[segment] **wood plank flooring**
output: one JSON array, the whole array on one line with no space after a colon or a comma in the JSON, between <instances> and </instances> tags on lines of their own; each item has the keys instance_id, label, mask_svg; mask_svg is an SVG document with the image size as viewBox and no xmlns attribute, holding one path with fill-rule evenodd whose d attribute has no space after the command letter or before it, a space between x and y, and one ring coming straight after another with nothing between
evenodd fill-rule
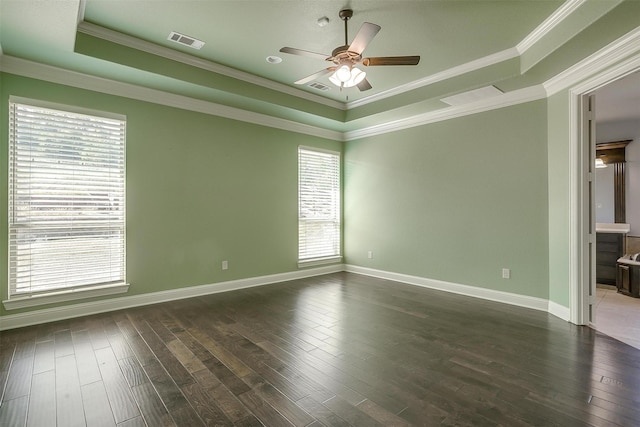
<instances>
[{"instance_id":1,"label":"wood plank flooring","mask_svg":"<svg viewBox=\"0 0 640 427\"><path fill-rule=\"evenodd\" d=\"M324 276L0 332L0 426L284 426L599 426L640 426L640 351L588 328L574 326L545 313L348 273L337 273Z\"/></svg>"}]
</instances>

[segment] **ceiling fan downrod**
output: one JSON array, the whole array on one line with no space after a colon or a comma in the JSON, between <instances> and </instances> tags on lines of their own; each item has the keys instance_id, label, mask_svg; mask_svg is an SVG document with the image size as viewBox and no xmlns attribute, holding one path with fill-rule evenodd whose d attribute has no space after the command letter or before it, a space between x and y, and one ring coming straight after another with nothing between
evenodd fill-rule
<instances>
[{"instance_id":1,"label":"ceiling fan downrod","mask_svg":"<svg viewBox=\"0 0 640 427\"><path fill-rule=\"evenodd\" d=\"M345 35L345 46L348 46L348 23L349 19L353 16L353 10L351 9L344 9L339 12L339 17L344 21Z\"/></svg>"}]
</instances>

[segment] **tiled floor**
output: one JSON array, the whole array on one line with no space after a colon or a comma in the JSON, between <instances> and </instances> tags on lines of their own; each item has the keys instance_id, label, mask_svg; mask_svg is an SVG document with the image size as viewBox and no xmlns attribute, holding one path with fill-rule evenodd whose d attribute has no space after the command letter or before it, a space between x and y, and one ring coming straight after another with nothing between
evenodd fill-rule
<instances>
[{"instance_id":1,"label":"tiled floor","mask_svg":"<svg viewBox=\"0 0 640 427\"><path fill-rule=\"evenodd\" d=\"M596 330L628 344L636 348L640 349L640 298L634 298L618 293L614 287L604 286L597 286L596 320Z\"/></svg>"}]
</instances>

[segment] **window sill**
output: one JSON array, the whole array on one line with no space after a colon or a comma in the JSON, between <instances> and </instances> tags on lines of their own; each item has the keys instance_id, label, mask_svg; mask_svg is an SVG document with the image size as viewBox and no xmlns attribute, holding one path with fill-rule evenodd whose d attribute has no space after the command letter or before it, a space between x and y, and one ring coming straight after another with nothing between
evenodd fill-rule
<instances>
[{"instance_id":1,"label":"window sill","mask_svg":"<svg viewBox=\"0 0 640 427\"><path fill-rule=\"evenodd\" d=\"M342 256L333 256L331 257L317 258L305 260L298 260L298 268L312 267L317 266L337 263L342 262Z\"/></svg>"},{"instance_id":2,"label":"window sill","mask_svg":"<svg viewBox=\"0 0 640 427\"><path fill-rule=\"evenodd\" d=\"M6 310L11 310L32 307L42 305L64 302L75 300L116 294L125 293L129 290L129 283L117 283L107 285L79 288L67 290L57 291L45 294L41 294L22 296L18 296L2 301Z\"/></svg>"}]
</instances>

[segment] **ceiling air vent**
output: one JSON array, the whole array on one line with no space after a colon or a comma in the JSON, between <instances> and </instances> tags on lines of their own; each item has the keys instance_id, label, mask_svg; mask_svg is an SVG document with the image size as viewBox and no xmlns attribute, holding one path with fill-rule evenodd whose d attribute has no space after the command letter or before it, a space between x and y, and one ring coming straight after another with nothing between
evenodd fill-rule
<instances>
[{"instance_id":1,"label":"ceiling air vent","mask_svg":"<svg viewBox=\"0 0 640 427\"><path fill-rule=\"evenodd\" d=\"M313 82L309 84L308 85L308 86L321 91L326 91L330 89L330 87L321 83L317 82Z\"/></svg>"},{"instance_id":2,"label":"ceiling air vent","mask_svg":"<svg viewBox=\"0 0 640 427\"><path fill-rule=\"evenodd\" d=\"M186 46L196 49L200 49L204 46L205 42L192 37L188 36L172 31L167 38L167 39Z\"/></svg>"}]
</instances>

